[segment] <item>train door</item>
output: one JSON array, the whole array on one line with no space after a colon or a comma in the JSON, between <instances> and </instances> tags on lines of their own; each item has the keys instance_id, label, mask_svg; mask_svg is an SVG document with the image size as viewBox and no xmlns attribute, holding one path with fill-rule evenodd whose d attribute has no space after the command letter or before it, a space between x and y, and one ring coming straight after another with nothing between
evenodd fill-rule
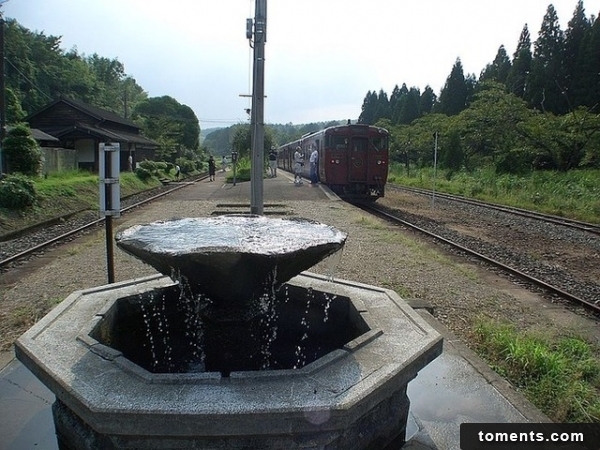
<instances>
[{"instance_id":1,"label":"train door","mask_svg":"<svg viewBox=\"0 0 600 450\"><path fill-rule=\"evenodd\" d=\"M349 181L352 182L363 182L367 180L368 156L368 137L352 137L350 142Z\"/></svg>"}]
</instances>

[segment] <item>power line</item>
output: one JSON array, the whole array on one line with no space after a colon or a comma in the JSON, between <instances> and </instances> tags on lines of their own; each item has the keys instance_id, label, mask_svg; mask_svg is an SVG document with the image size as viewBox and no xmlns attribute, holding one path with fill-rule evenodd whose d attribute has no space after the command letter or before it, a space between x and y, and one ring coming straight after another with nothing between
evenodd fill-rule
<instances>
[{"instance_id":1,"label":"power line","mask_svg":"<svg viewBox=\"0 0 600 450\"><path fill-rule=\"evenodd\" d=\"M40 88L22 72L6 57L5 56L5 61L9 63L16 71L40 93L51 101L54 100L52 97L47 94Z\"/></svg>"},{"instance_id":2,"label":"power line","mask_svg":"<svg viewBox=\"0 0 600 450\"><path fill-rule=\"evenodd\" d=\"M240 119L241 118L229 119L220 119L202 118L198 118L199 123L200 122L211 123L241 123L248 122Z\"/></svg>"}]
</instances>

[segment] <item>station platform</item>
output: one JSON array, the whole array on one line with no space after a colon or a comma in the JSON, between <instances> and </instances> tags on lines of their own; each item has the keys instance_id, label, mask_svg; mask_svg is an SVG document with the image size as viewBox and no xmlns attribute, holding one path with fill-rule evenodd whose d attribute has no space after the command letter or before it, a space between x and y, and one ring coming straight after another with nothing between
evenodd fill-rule
<instances>
[{"instance_id":1,"label":"station platform","mask_svg":"<svg viewBox=\"0 0 600 450\"><path fill-rule=\"evenodd\" d=\"M444 336L444 350L440 356L419 372L418 376L409 383L408 393L411 403L406 443L401 450L460 450L460 424L467 422L490 423L535 423L551 421L493 371L478 357L460 342L424 308L414 305L416 311ZM12 352L0 354L0 450L58 450L51 411L54 395L26 368L15 358ZM216 181L203 180L195 183L188 189L179 189L176 199L186 201L209 200L215 204L215 210L219 213L250 213L250 183L224 184L222 172L218 172ZM306 180L302 186L294 186L292 174L278 171L278 177L264 180L264 214L274 211L278 214L285 213L285 200L336 201L336 197L326 186L312 185Z\"/></svg>"},{"instance_id":2,"label":"station platform","mask_svg":"<svg viewBox=\"0 0 600 450\"><path fill-rule=\"evenodd\" d=\"M276 178L264 178L263 183L263 197L265 209L265 213L269 213L269 208L287 201L302 201L338 199L336 195L325 186L318 184L311 184L309 180L303 179L302 185L295 184L293 174L284 171L278 170ZM194 183L194 189L182 190L178 198L184 200L207 200L232 204L249 205L251 186L250 182L223 183L226 173L229 177L231 173L216 172L216 181L211 182L207 179Z\"/></svg>"}]
</instances>

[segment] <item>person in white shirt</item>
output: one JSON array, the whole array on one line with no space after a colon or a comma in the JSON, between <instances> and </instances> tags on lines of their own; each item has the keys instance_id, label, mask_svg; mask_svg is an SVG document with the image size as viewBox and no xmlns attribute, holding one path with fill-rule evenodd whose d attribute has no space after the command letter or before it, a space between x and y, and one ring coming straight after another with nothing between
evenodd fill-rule
<instances>
[{"instance_id":1,"label":"person in white shirt","mask_svg":"<svg viewBox=\"0 0 600 450\"><path fill-rule=\"evenodd\" d=\"M302 168L304 165L304 157L301 151L301 147L298 146L294 154L294 171L295 175L294 184L299 185L303 184L302 175Z\"/></svg>"},{"instance_id":2,"label":"person in white shirt","mask_svg":"<svg viewBox=\"0 0 600 450\"><path fill-rule=\"evenodd\" d=\"M309 159L310 165L310 172L311 184L315 185L316 184L318 183L318 152L316 148L317 147L315 147L312 152Z\"/></svg>"}]
</instances>

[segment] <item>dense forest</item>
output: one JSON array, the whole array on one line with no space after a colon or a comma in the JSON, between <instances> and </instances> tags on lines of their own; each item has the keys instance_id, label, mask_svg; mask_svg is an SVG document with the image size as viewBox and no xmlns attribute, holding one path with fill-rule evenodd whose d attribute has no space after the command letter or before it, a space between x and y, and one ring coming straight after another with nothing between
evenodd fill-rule
<instances>
[{"instance_id":1,"label":"dense forest","mask_svg":"<svg viewBox=\"0 0 600 450\"><path fill-rule=\"evenodd\" d=\"M389 97L383 90L367 92L358 123L376 124L389 129L393 137L392 147L394 158L408 165L431 165L433 158L433 136L437 131L439 138L439 163L450 170L469 169L490 163L500 172L523 172L536 169L567 170L586 167L600 167L600 21L596 16L586 17L583 1L579 1L565 31L561 30L556 11L552 5L547 8L538 37L532 44L528 26L524 26L512 59L508 56L504 46L500 47L494 60L485 67L478 78L472 74L464 74L461 61L457 60L438 98L429 86L422 91L417 87L396 86Z\"/></svg>"},{"instance_id":2,"label":"dense forest","mask_svg":"<svg viewBox=\"0 0 600 450\"><path fill-rule=\"evenodd\" d=\"M537 39L532 43L527 24L523 28L512 59L501 45L496 56L477 76L464 73L460 59L454 65L438 97L428 85L423 89L396 85L390 95L382 90L369 91L364 98L358 123L378 125L390 129L392 158L408 167L432 165L434 157L433 134L438 133L438 163L452 171L491 165L499 172L524 172L536 169L566 170L600 166L600 20L595 16L586 17L583 1L579 1L565 31L561 30L556 11L552 5L548 6ZM7 123L15 123L62 95L113 111L138 123L146 135L162 144L158 155L165 160L172 159L174 153L192 158L207 152L217 155L226 154L234 149L243 154L250 148L250 132L247 123L216 130L206 136L201 147L199 121L191 108L168 96L151 98L117 59L78 53L77 49L65 50L60 48L62 38L29 31L12 18L5 21L5 54ZM346 121L332 121L326 123L267 125L264 149L296 139L306 133Z\"/></svg>"}]
</instances>

